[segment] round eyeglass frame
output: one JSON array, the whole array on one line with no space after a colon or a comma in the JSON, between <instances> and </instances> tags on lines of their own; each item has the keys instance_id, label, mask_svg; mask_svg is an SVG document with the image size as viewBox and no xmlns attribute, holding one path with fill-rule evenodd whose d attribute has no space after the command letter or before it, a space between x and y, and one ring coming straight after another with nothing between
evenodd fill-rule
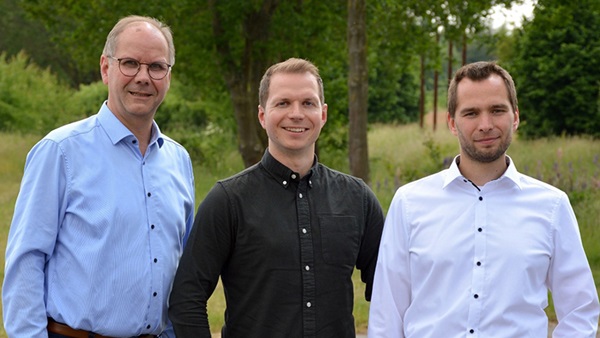
<instances>
[{"instance_id":1,"label":"round eyeglass frame","mask_svg":"<svg viewBox=\"0 0 600 338\"><path fill-rule=\"evenodd\" d=\"M148 74L152 79L157 80L161 80L165 78L169 73L173 65L167 63L161 62L144 63L132 58L117 58L113 56L106 56L109 58L118 61L118 67L121 73L125 76L130 77L134 77L138 74L141 69L141 65L146 65ZM138 64L137 71L133 74L126 74L123 70L121 64L123 60L134 61ZM159 77L153 76L150 67L152 64L156 64L158 63L163 64L167 66L167 70L163 76Z\"/></svg>"}]
</instances>

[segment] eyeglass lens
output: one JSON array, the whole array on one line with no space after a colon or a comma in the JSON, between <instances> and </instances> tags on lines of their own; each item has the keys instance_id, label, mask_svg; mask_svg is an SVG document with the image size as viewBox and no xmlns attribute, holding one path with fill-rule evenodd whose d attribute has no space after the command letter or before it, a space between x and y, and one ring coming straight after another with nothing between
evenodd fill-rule
<instances>
[{"instance_id":1,"label":"eyeglass lens","mask_svg":"<svg viewBox=\"0 0 600 338\"><path fill-rule=\"evenodd\" d=\"M168 73L170 65L160 62L151 63L151 64L146 63L142 63L134 59L125 59L117 59L119 63L119 67L122 73L126 76L130 76L132 77L138 74L142 64L147 65L150 77L156 80L159 80L165 77Z\"/></svg>"}]
</instances>

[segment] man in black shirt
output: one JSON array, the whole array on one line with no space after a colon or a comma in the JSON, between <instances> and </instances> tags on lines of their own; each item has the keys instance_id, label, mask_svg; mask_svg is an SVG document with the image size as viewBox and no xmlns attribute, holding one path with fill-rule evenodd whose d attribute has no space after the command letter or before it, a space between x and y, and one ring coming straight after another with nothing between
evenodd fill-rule
<instances>
[{"instance_id":1,"label":"man in black shirt","mask_svg":"<svg viewBox=\"0 0 600 338\"><path fill-rule=\"evenodd\" d=\"M382 210L374 194L362 180L330 169L318 162L315 153L315 143L327 118L327 106L324 102L323 84L316 67L310 62L300 59L289 59L268 69L260 83L258 118L268 136L268 148L260 162L230 178L217 182L199 207L190 237L180 262L170 299L169 315L178 337L210 337L206 305L221 275L226 299L225 325L222 329L222 338L289 338L310 337L355 338L352 273L355 266L361 271L361 280L366 283L365 298L370 301L372 283L384 218Z\"/></svg>"}]
</instances>

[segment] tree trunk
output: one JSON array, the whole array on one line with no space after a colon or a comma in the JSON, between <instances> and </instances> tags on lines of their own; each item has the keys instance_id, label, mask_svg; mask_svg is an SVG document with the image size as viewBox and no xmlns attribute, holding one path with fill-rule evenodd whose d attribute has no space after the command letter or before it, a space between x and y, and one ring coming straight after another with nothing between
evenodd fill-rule
<instances>
[{"instance_id":1,"label":"tree trunk","mask_svg":"<svg viewBox=\"0 0 600 338\"><path fill-rule=\"evenodd\" d=\"M434 84L433 105L433 131L436 131L437 127L437 116L438 96L438 91L439 75L439 71L436 69L434 72Z\"/></svg>"},{"instance_id":2,"label":"tree trunk","mask_svg":"<svg viewBox=\"0 0 600 338\"><path fill-rule=\"evenodd\" d=\"M368 152L367 129L368 84L366 22L366 0L348 0L348 22L347 31L349 66L348 84L349 96L349 155L350 173L355 176L361 178L369 184L369 169Z\"/></svg>"},{"instance_id":3,"label":"tree trunk","mask_svg":"<svg viewBox=\"0 0 600 338\"><path fill-rule=\"evenodd\" d=\"M433 106L433 130L434 132L437 128L437 115L438 97L438 93L439 73L438 68L437 66L435 68L434 75L434 79ZM436 30L436 49L439 44L440 34ZM438 57L436 52L436 60L439 58ZM436 61L436 66L437 65L437 61Z\"/></svg>"},{"instance_id":4,"label":"tree trunk","mask_svg":"<svg viewBox=\"0 0 600 338\"><path fill-rule=\"evenodd\" d=\"M463 32L462 41L462 66L466 65L467 61L467 40L468 40L466 31Z\"/></svg>"},{"instance_id":5,"label":"tree trunk","mask_svg":"<svg viewBox=\"0 0 600 338\"><path fill-rule=\"evenodd\" d=\"M453 74L452 75L453 67L452 65L453 61L453 44L452 40L449 40L448 43L448 62L447 66L448 84L447 82L448 87L449 87Z\"/></svg>"},{"instance_id":6,"label":"tree trunk","mask_svg":"<svg viewBox=\"0 0 600 338\"><path fill-rule=\"evenodd\" d=\"M419 122L420 128L424 127L425 105L425 55L423 52L420 57L420 84L419 107L419 113L420 117Z\"/></svg>"},{"instance_id":7,"label":"tree trunk","mask_svg":"<svg viewBox=\"0 0 600 338\"><path fill-rule=\"evenodd\" d=\"M270 65L271 61L261 56L261 45L269 42L269 30L272 16L279 3L279 0L267 0L263 1L262 7L251 13L244 19L245 42L242 60L234 60L233 54L220 19L221 15L215 7L215 0L210 0L209 4L213 17L212 25L215 38L216 49L220 56L220 65L228 89L230 93L237 125L238 149L246 168L260 161L267 144L267 137L258 120L258 88L262 74Z\"/></svg>"}]
</instances>

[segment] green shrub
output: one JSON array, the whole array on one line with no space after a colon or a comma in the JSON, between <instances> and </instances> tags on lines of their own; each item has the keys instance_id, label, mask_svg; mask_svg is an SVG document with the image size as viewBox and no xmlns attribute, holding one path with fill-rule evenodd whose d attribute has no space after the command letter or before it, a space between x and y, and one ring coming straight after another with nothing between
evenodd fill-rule
<instances>
[{"instance_id":1,"label":"green shrub","mask_svg":"<svg viewBox=\"0 0 600 338\"><path fill-rule=\"evenodd\" d=\"M202 101L197 93L190 93L185 91L189 89L174 77L171 82L171 86L169 91L158 111L155 117L156 121L163 130L184 129L194 129L206 126L207 122L207 113Z\"/></svg>"},{"instance_id":2,"label":"green shrub","mask_svg":"<svg viewBox=\"0 0 600 338\"><path fill-rule=\"evenodd\" d=\"M73 91L67 85L62 83L48 70L43 70L31 62L25 53L22 52L8 59L5 54L0 54L0 130L24 133L44 133L59 125L61 121L68 117L67 110L67 102Z\"/></svg>"},{"instance_id":3,"label":"green shrub","mask_svg":"<svg viewBox=\"0 0 600 338\"><path fill-rule=\"evenodd\" d=\"M88 117L97 113L100 109L101 105L108 97L108 88L101 80L87 85L83 84L79 86L79 89L69 98L69 106L70 116L77 117L77 119ZM69 120L64 122L70 122Z\"/></svg>"}]
</instances>

